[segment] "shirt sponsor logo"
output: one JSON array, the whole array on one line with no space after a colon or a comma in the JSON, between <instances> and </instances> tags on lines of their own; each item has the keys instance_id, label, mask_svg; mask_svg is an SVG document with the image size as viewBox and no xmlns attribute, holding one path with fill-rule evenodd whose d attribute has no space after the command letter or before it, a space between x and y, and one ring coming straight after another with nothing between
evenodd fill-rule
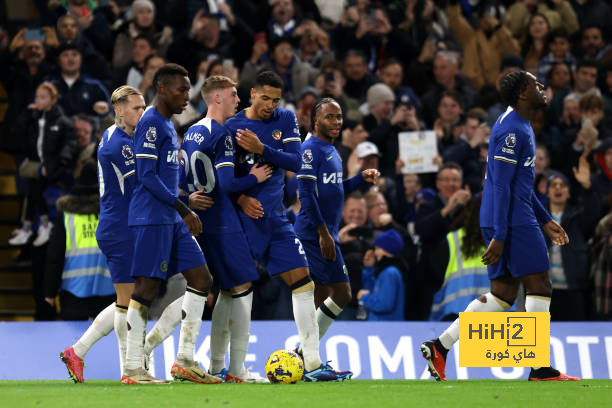
<instances>
[{"instance_id":1,"label":"shirt sponsor logo","mask_svg":"<svg viewBox=\"0 0 612 408\"><path fill-rule=\"evenodd\" d=\"M323 183L326 184L332 183L330 184L342 183L343 173L341 172L335 172L333 173L323 173Z\"/></svg>"},{"instance_id":2,"label":"shirt sponsor logo","mask_svg":"<svg viewBox=\"0 0 612 408\"><path fill-rule=\"evenodd\" d=\"M146 140L152 143L156 141L157 134L156 133L156 128L154 127L149 127L149 128L146 133Z\"/></svg>"},{"instance_id":3,"label":"shirt sponsor logo","mask_svg":"<svg viewBox=\"0 0 612 408\"><path fill-rule=\"evenodd\" d=\"M282 131L276 129L272 131L272 138L277 141L281 139L282 135Z\"/></svg>"},{"instance_id":4,"label":"shirt sponsor logo","mask_svg":"<svg viewBox=\"0 0 612 408\"><path fill-rule=\"evenodd\" d=\"M532 156L528 157L524 163L524 166L527 167L535 167L535 156L531 157Z\"/></svg>"},{"instance_id":5,"label":"shirt sponsor logo","mask_svg":"<svg viewBox=\"0 0 612 408\"><path fill-rule=\"evenodd\" d=\"M302 155L302 159L304 163L310 163L313 161L313 157L312 153L310 149L308 149L304 151Z\"/></svg>"},{"instance_id":6,"label":"shirt sponsor logo","mask_svg":"<svg viewBox=\"0 0 612 408\"><path fill-rule=\"evenodd\" d=\"M167 156L167 162L170 163L178 163L178 150L169 150Z\"/></svg>"},{"instance_id":7,"label":"shirt sponsor logo","mask_svg":"<svg viewBox=\"0 0 612 408\"><path fill-rule=\"evenodd\" d=\"M514 148L516 144L516 137L514 133L510 133L505 139L505 142L506 146L510 148Z\"/></svg>"}]
</instances>

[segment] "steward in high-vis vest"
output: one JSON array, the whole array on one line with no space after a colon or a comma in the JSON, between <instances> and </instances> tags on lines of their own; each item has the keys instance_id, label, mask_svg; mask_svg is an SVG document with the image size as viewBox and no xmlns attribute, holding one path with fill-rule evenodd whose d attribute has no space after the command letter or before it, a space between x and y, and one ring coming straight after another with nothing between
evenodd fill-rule
<instances>
[{"instance_id":1,"label":"steward in high-vis vest","mask_svg":"<svg viewBox=\"0 0 612 408\"><path fill-rule=\"evenodd\" d=\"M58 218L53 228L47 251L44 292L46 300L51 303L59 293L60 307L60 317L64 320L86 320L93 317L115 300L115 294L105 256L100 252L96 238L96 232L99 216L99 195L96 164L92 161L85 165L70 194L59 198L57 202Z\"/></svg>"}]
</instances>

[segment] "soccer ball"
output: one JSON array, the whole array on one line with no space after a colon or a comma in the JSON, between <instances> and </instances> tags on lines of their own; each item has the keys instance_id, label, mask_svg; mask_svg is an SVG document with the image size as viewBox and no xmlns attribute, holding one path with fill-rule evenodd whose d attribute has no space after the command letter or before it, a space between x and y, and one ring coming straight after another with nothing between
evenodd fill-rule
<instances>
[{"instance_id":1,"label":"soccer ball","mask_svg":"<svg viewBox=\"0 0 612 408\"><path fill-rule=\"evenodd\" d=\"M295 352L287 350L277 350L270 355L265 366L265 370L268 378L271 383L293 384L301 380L303 376L304 370L303 360Z\"/></svg>"}]
</instances>

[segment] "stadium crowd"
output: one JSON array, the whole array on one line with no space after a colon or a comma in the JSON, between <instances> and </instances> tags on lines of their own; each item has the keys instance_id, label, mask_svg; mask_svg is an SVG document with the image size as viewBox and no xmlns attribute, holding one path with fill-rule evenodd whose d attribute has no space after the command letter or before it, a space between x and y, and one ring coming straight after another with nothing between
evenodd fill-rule
<instances>
[{"instance_id":1,"label":"stadium crowd","mask_svg":"<svg viewBox=\"0 0 612 408\"><path fill-rule=\"evenodd\" d=\"M239 82L240 109L249 105L249 92L260 69L271 69L280 75L284 83L281 106L295 111L303 141L311 129L311 107L321 97L333 97L343 109L344 125L336 146L343 161L344 178L352 177L364 169L377 168L382 174L376 185L346 197L339 237L354 296L339 318L348 320L386 317L398 320L452 320L455 316L444 308L460 295L449 288L454 275L469 267L487 271L479 259L485 248L478 225L478 211L491 125L506 108L499 99L498 82L508 72L523 70L533 73L545 87L549 105L532 125L537 143L535 188L543 204L568 233L571 243L560 248L549 243L553 291L552 320L609 320L612 316L612 28L612 6L604 0L250 0L53 0L36 2L39 19L29 25L6 24L1 52L0 81L8 96L0 140L0 149L13 155L18 168L18 192L23 201L21 225L9 242L24 249L33 259L38 319L54 319L54 298L61 293L57 253L44 254L59 245L47 244L57 226L55 200L65 194L82 195L85 178L92 187L91 167L102 132L114 122L109 94L124 83L140 90L149 104L154 98L153 75L166 62L178 63L188 70L192 88L189 108L172 119L180 136L207 111L199 91L207 76L223 74ZM399 132L433 130L437 139L436 173L404 174L399 152ZM255 290L253 319L292 319L290 290L277 279L270 279L263 269ZM368 253L380 233L394 229L403 245L392 260L402 275L390 284ZM294 174L287 173L285 197L290 218L300 207ZM481 286L460 288L473 294L470 300L480 295ZM367 291L376 292L377 301L361 302Z\"/></svg>"}]
</instances>

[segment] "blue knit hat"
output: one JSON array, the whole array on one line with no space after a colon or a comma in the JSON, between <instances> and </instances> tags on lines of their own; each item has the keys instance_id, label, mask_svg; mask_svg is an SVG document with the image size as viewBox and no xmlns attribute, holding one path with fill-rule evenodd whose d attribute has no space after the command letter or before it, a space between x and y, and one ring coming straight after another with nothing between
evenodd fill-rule
<instances>
[{"instance_id":1,"label":"blue knit hat","mask_svg":"<svg viewBox=\"0 0 612 408\"><path fill-rule=\"evenodd\" d=\"M395 229L391 229L384 232L377 236L374 242L374 245L386 251L395 256L399 255L403 247L404 243L402 237Z\"/></svg>"}]
</instances>

